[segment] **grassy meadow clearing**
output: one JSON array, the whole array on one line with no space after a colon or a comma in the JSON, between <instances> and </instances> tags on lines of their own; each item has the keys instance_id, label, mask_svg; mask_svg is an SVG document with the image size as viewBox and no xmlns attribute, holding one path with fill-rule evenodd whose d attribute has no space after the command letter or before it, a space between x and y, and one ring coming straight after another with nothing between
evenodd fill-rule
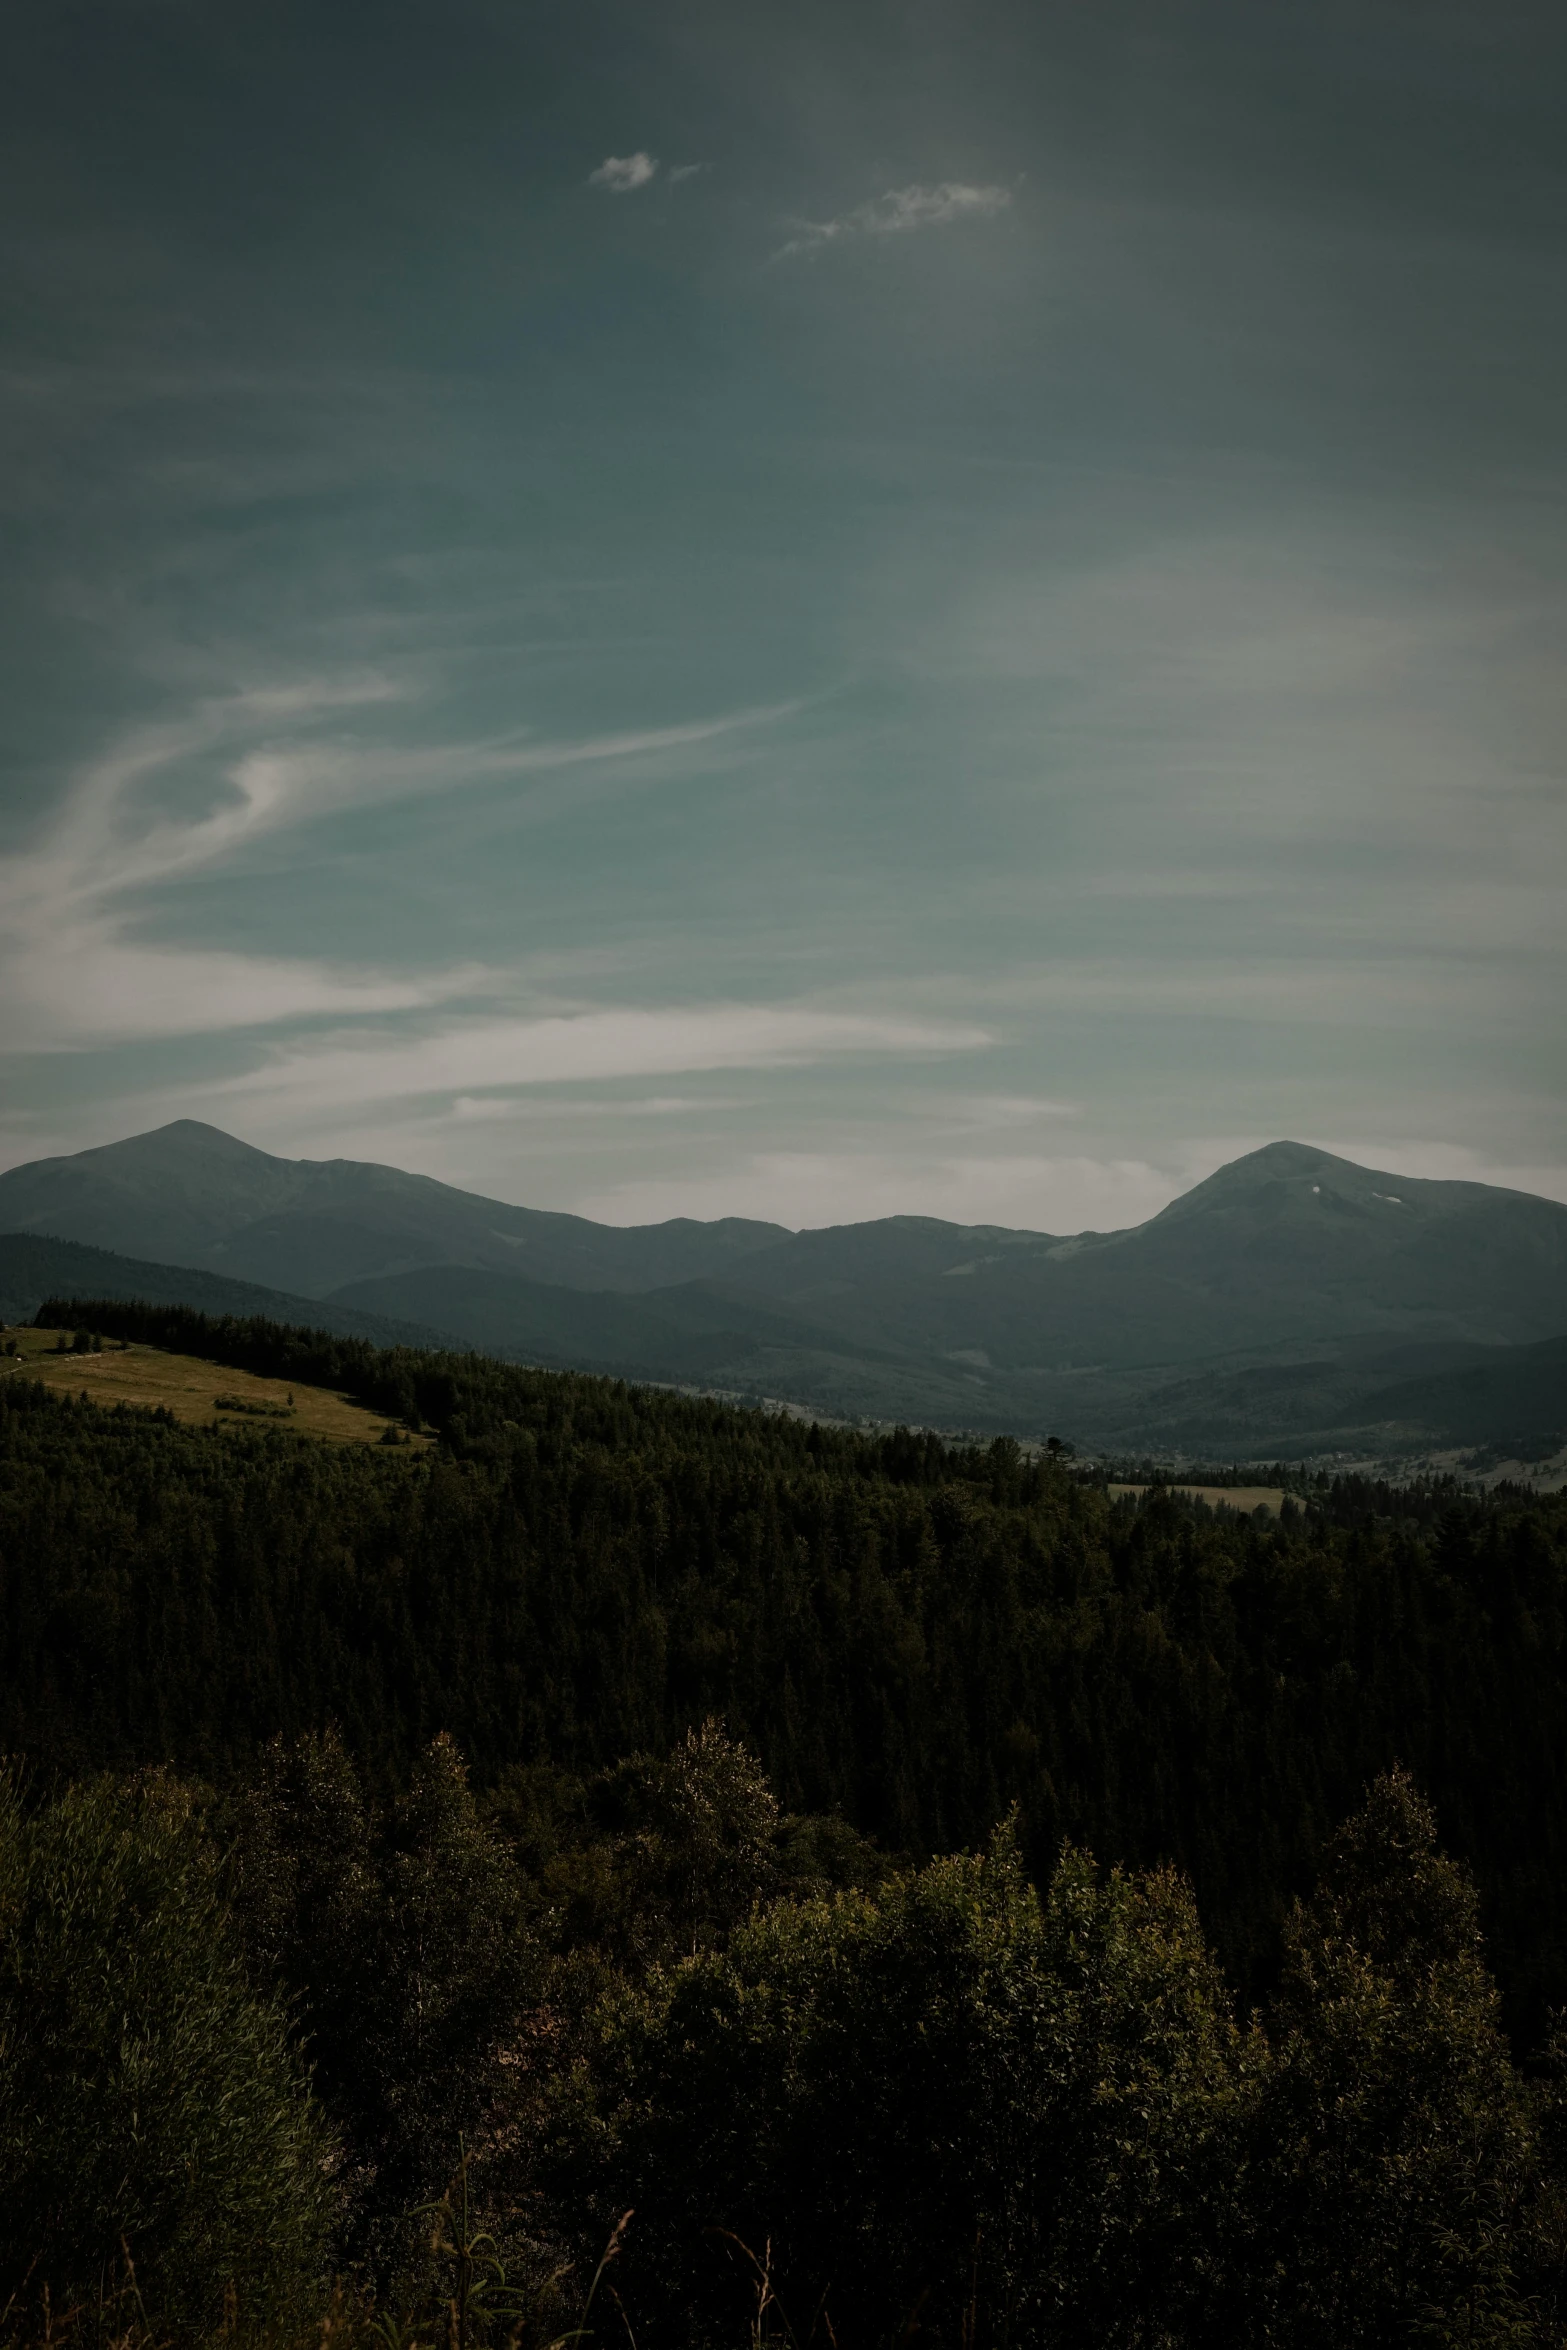
<instances>
[{"instance_id":1,"label":"grassy meadow clearing","mask_svg":"<svg viewBox=\"0 0 1567 2350\"><path fill-rule=\"evenodd\" d=\"M1222 1508L1248 1515L1263 1506L1275 1515L1280 1512L1285 1495L1282 1488L1258 1486L1250 1487L1230 1487L1195 1484L1179 1484L1170 1489L1185 1498L1201 1501L1213 1508ZM1131 1495L1140 1498L1152 1489L1147 1484L1113 1483L1107 1488L1111 1498L1118 1499Z\"/></svg>"},{"instance_id":2,"label":"grassy meadow clearing","mask_svg":"<svg viewBox=\"0 0 1567 2350\"><path fill-rule=\"evenodd\" d=\"M106 1410L119 1405L164 1409L184 1424L249 1428L274 1426L337 1444L375 1444L383 1440L387 1417L331 1390L262 1376L134 1341L104 1340L102 1352L83 1353L59 1350L60 1331L23 1327L5 1334L16 1346L16 1355L0 1358L0 1372L38 1379L53 1390L88 1398ZM434 1439L424 1435L409 1438L410 1447L428 1449Z\"/></svg>"}]
</instances>

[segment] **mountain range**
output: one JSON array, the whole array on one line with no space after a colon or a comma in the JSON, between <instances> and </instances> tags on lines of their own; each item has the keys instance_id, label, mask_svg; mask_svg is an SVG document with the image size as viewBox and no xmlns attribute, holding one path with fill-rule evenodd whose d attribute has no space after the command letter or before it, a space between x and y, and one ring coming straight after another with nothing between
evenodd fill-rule
<instances>
[{"instance_id":1,"label":"mountain range","mask_svg":"<svg viewBox=\"0 0 1567 2350\"><path fill-rule=\"evenodd\" d=\"M0 1306L16 1315L32 1292L123 1293L127 1280L214 1310L281 1313L369 1336L438 1337L526 1360L765 1395L828 1413L1038 1435L1047 1427L1096 1445L1282 1455L1359 1445L1383 1452L1452 1443L1551 1451L1567 1429L1567 1205L1494 1186L1393 1177L1294 1142L1277 1142L1230 1163L1140 1227L1067 1236L906 1216L806 1232L742 1218L624 1228L498 1202L393 1167L277 1158L192 1120L156 1132L0 1174L0 1265ZM51 1261L47 1242L83 1250Z\"/></svg>"}]
</instances>

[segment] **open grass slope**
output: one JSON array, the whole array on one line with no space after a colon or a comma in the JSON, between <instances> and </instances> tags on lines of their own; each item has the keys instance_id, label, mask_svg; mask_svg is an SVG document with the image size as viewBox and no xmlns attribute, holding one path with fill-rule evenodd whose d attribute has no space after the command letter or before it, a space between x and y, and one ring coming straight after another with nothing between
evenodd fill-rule
<instances>
[{"instance_id":1,"label":"open grass slope","mask_svg":"<svg viewBox=\"0 0 1567 2350\"><path fill-rule=\"evenodd\" d=\"M1210 1508L1227 1510L1242 1516L1251 1516L1260 1508L1274 1515L1280 1513L1285 1496L1283 1488L1275 1486L1220 1486L1196 1484L1179 1484L1170 1488L1185 1498L1200 1501ZM1128 1495L1140 1499L1152 1489L1146 1484L1112 1482L1106 1489L1114 1501Z\"/></svg>"},{"instance_id":2,"label":"open grass slope","mask_svg":"<svg viewBox=\"0 0 1567 2350\"><path fill-rule=\"evenodd\" d=\"M108 1341L102 1353L59 1352L60 1332L27 1328L12 1333L18 1354L0 1361L0 1375L37 1379L56 1392L83 1398L105 1410L120 1404L143 1409L162 1409L187 1425L230 1427L242 1430L270 1428L338 1444L380 1443L384 1437L386 1417L328 1389L268 1378L137 1342ZM428 1447L433 1439L423 1434L409 1439L407 1451Z\"/></svg>"}]
</instances>

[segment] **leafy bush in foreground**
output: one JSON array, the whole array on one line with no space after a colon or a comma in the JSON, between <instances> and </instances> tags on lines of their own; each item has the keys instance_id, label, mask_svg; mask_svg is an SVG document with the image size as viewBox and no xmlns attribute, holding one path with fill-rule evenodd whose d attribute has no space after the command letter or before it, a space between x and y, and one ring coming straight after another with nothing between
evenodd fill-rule
<instances>
[{"instance_id":1,"label":"leafy bush in foreground","mask_svg":"<svg viewBox=\"0 0 1567 2350\"><path fill-rule=\"evenodd\" d=\"M770 2249L772 2287L801 2337L826 2318L840 2340L877 2340L912 2319L935 2341L962 2340L965 2312L981 2309L998 2337L1112 2339L1140 2326L1172 2326L1203 2289L1204 2246L1241 2072L1241 2044L1184 1884L1172 1874L1101 1880L1087 1856L1066 1854L1043 1900L1026 1881L1011 1829L1000 1830L987 1856L944 1859L870 1894L775 1905L738 1930L727 1948L663 1970L609 2000L595 2020L596 2041L565 2094L553 2160L596 2221L633 2206L620 2286L639 2325L657 2342L736 2339L749 2266L715 2256L715 2243Z\"/></svg>"},{"instance_id":2,"label":"leafy bush in foreground","mask_svg":"<svg viewBox=\"0 0 1567 2350\"><path fill-rule=\"evenodd\" d=\"M439 1736L414 1766L406 1795L385 1817L376 1817L340 1740L330 1735L269 1748L232 1816L237 1920L255 1973L285 1992L312 2059L317 2085L349 2156L343 2215L353 2247L384 2265L395 2256L400 2216L443 2188L463 2141L494 2127L507 2078L500 2059L541 1992L538 1954L526 1926L524 1886L509 1845L480 1815L453 1741Z\"/></svg>"},{"instance_id":3,"label":"leafy bush in foreground","mask_svg":"<svg viewBox=\"0 0 1567 2350\"><path fill-rule=\"evenodd\" d=\"M1511 2064L1499 2023L1499 1999L1485 1967L1473 1885L1437 1849L1433 1815L1403 1773L1378 1781L1363 1811L1334 1839L1317 1892L1290 1920L1270 2058L1257 2081L1247 2199L1254 2236L1253 2280L1270 2343L1339 2346L1419 2339L1438 2311L1452 2313L1460 2340L1508 2341L1525 2318L1518 2273L1531 2257L1526 2211L1539 2182L1538 2108Z\"/></svg>"},{"instance_id":4,"label":"leafy bush in foreground","mask_svg":"<svg viewBox=\"0 0 1567 2350\"><path fill-rule=\"evenodd\" d=\"M157 1773L129 1785L100 1781L76 1787L27 1817L9 1780L0 1781L0 2306L47 2286L55 2310L96 2299L131 2249L144 2301L170 2330L193 2337L217 2331L227 2311L255 2323L300 2317L315 2300L326 2263L332 2205L326 2171L330 2148L278 2004L247 1982L221 1898L217 1859L192 1822L188 1798L176 1784Z\"/></svg>"},{"instance_id":5,"label":"leafy bush in foreground","mask_svg":"<svg viewBox=\"0 0 1567 2350\"><path fill-rule=\"evenodd\" d=\"M1072 1849L1036 1890L1008 1824L986 1851L723 1915L738 1851L781 1869L793 1831L777 1822L767 1862L747 1759L710 1724L662 1784L650 1759L608 1779L638 1826L594 1847L654 1911L645 1948L559 1938L540 1879L473 1802L456 1752L437 1740L400 1802L379 1814L332 1742L276 1750L245 1802L248 1827L228 1865L241 1897L231 1922L188 1800L164 1777L77 1788L26 1820L9 1797L0 1848L4 2124L0 2253L33 2308L85 2300L84 2324L134 2350L260 2330L282 2345L323 2324L342 2350L523 2350L628 2328L645 2350L779 2341L1089 2350L1213 2350L1236 2343L1304 2350L1439 2342L1560 2344L1567 2227L1566 2107L1556 2086L1521 2076L1500 2033L1468 1879L1438 1852L1430 1810L1402 1773L1380 1780L1289 1925L1282 1988L1267 2015L1242 2026L1178 1872L1105 1873ZM329 2213L322 2132L267 1986L289 1989L339 2147ZM137 2267L142 2329L93 2325L93 2297L127 2252ZM339 2279L324 2319L329 2216ZM740 1837L710 1829L740 1797Z\"/></svg>"}]
</instances>

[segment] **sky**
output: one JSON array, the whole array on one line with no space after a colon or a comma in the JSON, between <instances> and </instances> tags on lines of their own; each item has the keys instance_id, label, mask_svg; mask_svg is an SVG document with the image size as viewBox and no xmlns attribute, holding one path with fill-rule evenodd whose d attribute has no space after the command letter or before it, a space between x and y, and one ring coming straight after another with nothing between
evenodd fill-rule
<instances>
[{"instance_id":1,"label":"sky","mask_svg":"<svg viewBox=\"0 0 1567 2350\"><path fill-rule=\"evenodd\" d=\"M901 1212L1062 1231L1132 1224L1238 1152L1287 1135L1405 1174L1462 1175L1567 1197L1563 1035L1567 966L1567 18L1555 7L1435 0L713 0L16 0L0 100L0 1165L198 1117L285 1155L386 1160L510 1200L623 1222L742 1213L802 1226Z\"/></svg>"}]
</instances>

